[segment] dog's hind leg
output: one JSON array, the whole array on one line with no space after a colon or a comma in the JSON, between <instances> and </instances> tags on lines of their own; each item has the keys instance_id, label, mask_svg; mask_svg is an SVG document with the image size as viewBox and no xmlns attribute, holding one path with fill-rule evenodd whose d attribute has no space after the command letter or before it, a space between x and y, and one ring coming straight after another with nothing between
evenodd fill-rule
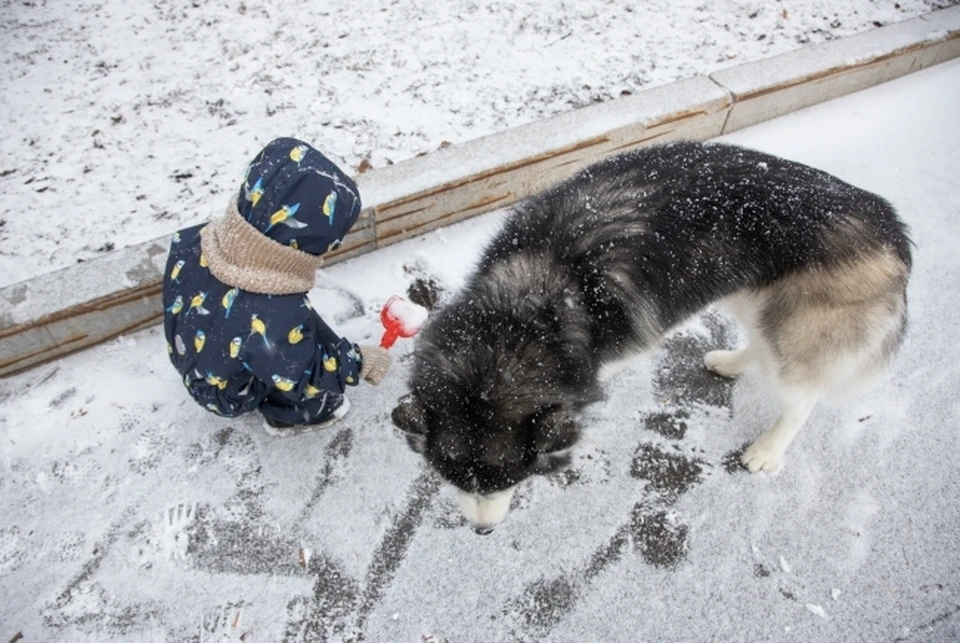
<instances>
[{"instance_id":1,"label":"dog's hind leg","mask_svg":"<svg viewBox=\"0 0 960 643\"><path fill-rule=\"evenodd\" d=\"M736 319L746 333L747 345L737 350L715 350L707 352L704 357L704 364L707 369L721 376L732 378L741 375L753 361L763 358L765 346L763 337L758 325L759 311L762 301L755 294L740 292L726 298L720 302L720 307Z\"/></svg>"},{"instance_id":2,"label":"dog's hind leg","mask_svg":"<svg viewBox=\"0 0 960 643\"><path fill-rule=\"evenodd\" d=\"M775 424L748 447L741 458L742 464L751 472L767 471L772 472L779 468L784 454L800 429L807 420L817 401L820 391L814 388L798 385L781 385L776 388L781 405L781 415Z\"/></svg>"},{"instance_id":3,"label":"dog's hind leg","mask_svg":"<svg viewBox=\"0 0 960 643\"><path fill-rule=\"evenodd\" d=\"M704 357L704 363L707 369L720 375L731 378L742 374L750 363L751 355L749 347L744 347L737 350L716 350L706 353Z\"/></svg>"},{"instance_id":4,"label":"dog's hind leg","mask_svg":"<svg viewBox=\"0 0 960 643\"><path fill-rule=\"evenodd\" d=\"M747 448L741 458L742 464L751 472L774 472L780 467L785 453L802 426L806 423L824 387L818 362L822 337L815 319L809 316L800 320L797 307L770 310L771 292L757 292L752 295L745 294L730 298L734 314L743 326L748 339L748 348L719 355L719 368L711 368L722 374L737 374L751 361L755 364L780 407L780 415L776 422ZM708 368L718 359L708 354L705 359Z\"/></svg>"}]
</instances>

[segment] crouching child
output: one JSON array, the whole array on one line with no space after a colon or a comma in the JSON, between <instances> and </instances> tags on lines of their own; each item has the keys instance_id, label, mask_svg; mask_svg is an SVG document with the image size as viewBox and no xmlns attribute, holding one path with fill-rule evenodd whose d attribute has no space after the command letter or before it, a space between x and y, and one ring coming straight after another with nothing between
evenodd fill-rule
<instances>
[{"instance_id":1,"label":"crouching child","mask_svg":"<svg viewBox=\"0 0 960 643\"><path fill-rule=\"evenodd\" d=\"M378 385L392 364L388 353L376 345L358 345L338 336L316 313L306 293L312 288L324 254L338 247L362 211L356 184L320 152L299 140L284 137L268 144L248 166L242 185L222 216L207 224L181 230L173 235L163 286L164 326L169 356L193 399L212 413L232 417L258 410L269 433L290 435L328 426L342 418L349 408L345 387L358 385L361 380Z\"/></svg>"}]
</instances>

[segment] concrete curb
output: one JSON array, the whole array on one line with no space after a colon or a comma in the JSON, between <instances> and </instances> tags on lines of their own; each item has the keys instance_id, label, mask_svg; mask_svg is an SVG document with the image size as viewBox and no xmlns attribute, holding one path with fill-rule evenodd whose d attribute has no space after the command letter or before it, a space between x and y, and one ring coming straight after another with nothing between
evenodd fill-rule
<instances>
[{"instance_id":1,"label":"concrete curb","mask_svg":"<svg viewBox=\"0 0 960 643\"><path fill-rule=\"evenodd\" d=\"M347 259L523 199L606 155L652 143L680 139L707 139L878 84L960 56L960 5L901 23L643 91L632 96L580 109L357 176L366 209L331 261ZM5 376L161 321L161 287L169 236L121 249L106 256L0 289L0 376Z\"/></svg>"}]
</instances>

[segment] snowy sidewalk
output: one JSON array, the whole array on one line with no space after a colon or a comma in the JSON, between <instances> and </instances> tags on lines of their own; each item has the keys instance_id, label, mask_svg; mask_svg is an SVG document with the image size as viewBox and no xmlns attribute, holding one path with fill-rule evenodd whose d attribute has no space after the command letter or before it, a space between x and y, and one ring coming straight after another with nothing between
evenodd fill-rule
<instances>
[{"instance_id":1,"label":"snowy sidewalk","mask_svg":"<svg viewBox=\"0 0 960 643\"><path fill-rule=\"evenodd\" d=\"M485 538L465 527L450 490L430 474L391 427L388 414L404 389L410 344L398 345L396 367L382 387L351 390L353 409L343 425L302 439L270 439L253 418L219 420L189 401L168 361L160 329L148 330L0 382L0 639L84 641L437 641L950 640L960 636L960 485L955 453L960 452L960 350L953 339L960 321L960 194L956 170L960 165L960 60L728 136L727 140L809 163L891 199L910 226L917 246L910 290L911 329L892 374L853 404L818 407L776 476L751 476L735 467L736 451L771 422L775 411L752 376L734 385L702 372L702 352L736 341L736 328L711 313L668 340L652 362L612 382L608 401L590 409L587 434L568 472L523 484L507 522ZM335 266L323 272L313 302L343 334L358 342L380 336L377 315L381 302L420 275L436 275L448 292L457 288L501 214L493 214Z\"/></svg>"}]
</instances>

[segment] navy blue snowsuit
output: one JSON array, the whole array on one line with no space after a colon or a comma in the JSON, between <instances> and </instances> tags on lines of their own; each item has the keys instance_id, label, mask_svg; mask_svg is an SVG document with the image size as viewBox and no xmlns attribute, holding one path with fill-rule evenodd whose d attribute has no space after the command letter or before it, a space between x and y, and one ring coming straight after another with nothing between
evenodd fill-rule
<instances>
[{"instance_id":1,"label":"navy blue snowsuit","mask_svg":"<svg viewBox=\"0 0 960 643\"><path fill-rule=\"evenodd\" d=\"M340 405L345 386L358 384L361 359L359 347L338 336L315 312L306 293L278 295L256 294L219 281L211 273L202 251L200 234L203 224L174 233L165 273L163 293L164 325L168 353L190 395L207 410L225 416L235 416L258 409L267 419L295 426L323 421ZM319 152L297 139L285 138L270 142L249 166L236 200L239 215L269 238L315 256L337 247L358 218L362 206L355 183Z\"/></svg>"}]
</instances>

